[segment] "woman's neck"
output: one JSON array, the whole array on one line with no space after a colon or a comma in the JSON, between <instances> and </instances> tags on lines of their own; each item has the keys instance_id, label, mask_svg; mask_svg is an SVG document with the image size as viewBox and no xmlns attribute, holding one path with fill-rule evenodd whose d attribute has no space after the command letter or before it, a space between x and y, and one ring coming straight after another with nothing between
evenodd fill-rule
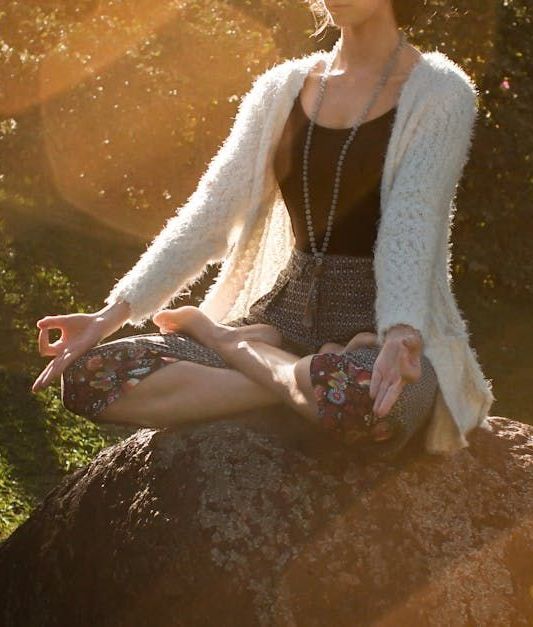
<instances>
[{"instance_id":1,"label":"woman's neck","mask_svg":"<svg viewBox=\"0 0 533 627\"><path fill-rule=\"evenodd\" d=\"M331 72L332 76L336 75L355 76L359 77L363 74L373 74L381 72L384 65L394 49L398 45L400 38L400 31L395 22L382 19L378 21L368 20L362 25L342 27L338 51Z\"/></svg>"}]
</instances>

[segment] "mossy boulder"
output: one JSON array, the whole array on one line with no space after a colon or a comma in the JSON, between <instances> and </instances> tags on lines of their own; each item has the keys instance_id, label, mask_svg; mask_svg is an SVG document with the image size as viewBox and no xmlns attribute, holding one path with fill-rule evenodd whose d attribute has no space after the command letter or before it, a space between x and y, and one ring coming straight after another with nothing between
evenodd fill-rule
<instances>
[{"instance_id":1,"label":"mossy boulder","mask_svg":"<svg viewBox=\"0 0 533 627\"><path fill-rule=\"evenodd\" d=\"M65 478L23 524L0 546L0 623L6 627L71 625L78 627L271 626L451 626L527 625L533 623L533 428L501 417L490 418L491 431L478 429L470 438L471 446L448 459L422 453L418 440L395 462L358 463L356 452L329 440L285 407L276 408L167 430L141 429L125 440L100 452L93 461Z\"/></svg>"}]
</instances>

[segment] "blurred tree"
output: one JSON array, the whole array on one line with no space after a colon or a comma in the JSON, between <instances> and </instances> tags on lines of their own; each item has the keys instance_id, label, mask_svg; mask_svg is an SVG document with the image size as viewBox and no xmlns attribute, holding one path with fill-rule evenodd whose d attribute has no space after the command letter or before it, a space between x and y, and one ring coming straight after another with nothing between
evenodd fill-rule
<instances>
[{"instance_id":1,"label":"blurred tree","mask_svg":"<svg viewBox=\"0 0 533 627\"><path fill-rule=\"evenodd\" d=\"M332 46L339 30L330 28L321 39L310 38L314 25L305 0L222 1L198 0L155 3L144 0L78 1L52 0L29 3L13 0L0 11L0 86L0 152L1 156L0 199L24 224L43 221L75 227L77 211L139 241L147 242L193 189L206 164L227 133L240 96L247 90L254 76L281 59ZM533 45L530 11L525 0L462 0L454 2L450 17L450 2L431 0L435 15L428 25L420 20L410 38L422 50L440 49L470 72L480 88L480 112L471 159L463 183L454 233L454 272L484 292L500 287L518 295L533 294L533 256L529 253L533 224L529 214L532 180L532 119L527 108L533 88L527 71Z\"/></svg>"}]
</instances>

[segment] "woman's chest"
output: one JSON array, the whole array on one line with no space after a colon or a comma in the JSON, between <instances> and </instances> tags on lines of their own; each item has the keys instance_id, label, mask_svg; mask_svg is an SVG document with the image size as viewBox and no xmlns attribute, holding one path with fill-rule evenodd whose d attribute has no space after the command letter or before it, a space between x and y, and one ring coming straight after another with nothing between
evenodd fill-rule
<instances>
[{"instance_id":1,"label":"woman's chest","mask_svg":"<svg viewBox=\"0 0 533 627\"><path fill-rule=\"evenodd\" d=\"M274 172L290 216L298 248L306 249L308 242L304 194L308 194L315 235L322 236L327 228L328 216L333 208L333 232L328 252L342 254L370 255L376 237L380 211L380 190L385 158L391 132L395 110L391 110L383 115L360 126L355 135L351 136L352 129L334 129L315 125L310 138L308 134L310 121L303 108L300 100L297 96L283 128L274 156ZM343 147L348 148L343 161L339 160ZM304 178L305 155L307 155L307 172Z\"/></svg>"}]
</instances>

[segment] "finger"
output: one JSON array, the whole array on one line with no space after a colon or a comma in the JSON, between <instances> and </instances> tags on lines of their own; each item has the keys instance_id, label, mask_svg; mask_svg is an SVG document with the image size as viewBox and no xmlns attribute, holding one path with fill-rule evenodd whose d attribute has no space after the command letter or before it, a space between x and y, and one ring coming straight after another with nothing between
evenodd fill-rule
<instances>
[{"instance_id":1,"label":"finger","mask_svg":"<svg viewBox=\"0 0 533 627\"><path fill-rule=\"evenodd\" d=\"M387 395L390 387L393 385L393 381L388 377L387 378L383 378L382 382L377 392L373 408L374 413L383 412L383 401Z\"/></svg>"},{"instance_id":2,"label":"finger","mask_svg":"<svg viewBox=\"0 0 533 627\"><path fill-rule=\"evenodd\" d=\"M402 377L409 382L415 382L420 378L421 374L421 358L416 354L408 353L404 356L401 370L402 372Z\"/></svg>"},{"instance_id":3,"label":"finger","mask_svg":"<svg viewBox=\"0 0 533 627\"><path fill-rule=\"evenodd\" d=\"M47 316L38 320L35 325L40 328L58 328L66 322L67 316L58 315L56 316Z\"/></svg>"},{"instance_id":4,"label":"finger","mask_svg":"<svg viewBox=\"0 0 533 627\"><path fill-rule=\"evenodd\" d=\"M380 417L384 417L388 414L399 397L404 385L403 381L400 378L398 381L389 385L386 392L382 398L380 403L376 410L373 412Z\"/></svg>"},{"instance_id":5,"label":"finger","mask_svg":"<svg viewBox=\"0 0 533 627\"><path fill-rule=\"evenodd\" d=\"M77 353L64 349L63 354L52 359L43 370L32 386L32 391L45 388L57 377L75 360Z\"/></svg>"},{"instance_id":6,"label":"finger","mask_svg":"<svg viewBox=\"0 0 533 627\"><path fill-rule=\"evenodd\" d=\"M390 383L387 379L383 379L378 389L374 400L373 411L375 413L377 413L382 404L382 400L385 396L387 392Z\"/></svg>"},{"instance_id":7,"label":"finger","mask_svg":"<svg viewBox=\"0 0 533 627\"><path fill-rule=\"evenodd\" d=\"M43 375L39 385L39 389L43 389L47 387L53 379L55 360L50 361L50 366Z\"/></svg>"},{"instance_id":8,"label":"finger","mask_svg":"<svg viewBox=\"0 0 533 627\"><path fill-rule=\"evenodd\" d=\"M42 384L43 387L47 387L54 379L58 378L67 367L74 359L71 357L64 357L60 356L62 357L57 357L49 363L50 368L46 372L45 376L43 377Z\"/></svg>"},{"instance_id":9,"label":"finger","mask_svg":"<svg viewBox=\"0 0 533 627\"><path fill-rule=\"evenodd\" d=\"M42 327L39 332L38 339L38 349L41 356L46 356L49 348L49 342L48 329Z\"/></svg>"},{"instance_id":10,"label":"finger","mask_svg":"<svg viewBox=\"0 0 533 627\"><path fill-rule=\"evenodd\" d=\"M382 381L382 375L378 368L376 368L374 362L374 368L373 366L370 384L369 391L370 398L375 399L376 396Z\"/></svg>"},{"instance_id":11,"label":"finger","mask_svg":"<svg viewBox=\"0 0 533 627\"><path fill-rule=\"evenodd\" d=\"M421 366L420 362L415 364L411 364L405 369L405 373L403 377L406 382L413 383L418 381L421 377L422 373Z\"/></svg>"},{"instance_id":12,"label":"finger","mask_svg":"<svg viewBox=\"0 0 533 627\"><path fill-rule=\"evenodd\" d=\"M49 338L48 329L44 329L39 332L38 345L39 343L39 351L42 356L57 356L61 350L63 350L64 341L62 336L57 340L51 344Z\"/></svg>"},{"instance_id":13,"label":"finger","mask_svg":"<svg viewBox=\"0 0 533 627\"><path fill-rule=\"evenodd\" d=\"M415 338L410 337L402 339L403 343L405 349L406 349L408 361L412 364L415 364L420 361L422 351L420 342Z\"/></svg>"},{"instance_id":14,"label":"finger","mask_svg":"<svg viewBox=\"0 0 533 627\"><path fill-rule=\"evenodd\" d=\"M403 341L403 352L406 353L407 359L410 363L415 363L420 357L420 353L421 353L419 345L417 343L409 342L405 339Z\"/></svg>"},{"instance_id":15,"label":"finger","mask_svg":"<svg viewBox=\"0 0 533 627\"><path fill-rule=\"evenodd\" d=\"M408 335L406 336L401 338L402 343L409 349L411 349L418 345L418 341L416 337L412 335Z\"/></svg>"},{"instance_id":16,"label":"finger","mask_svg":"<svg viewBox=\"0 0 533 627\"><path fill-rule=\"evenodd\" d=\"M46 387L43 383L49 370L52 368L54 359L50 361L39 375L35 381L32 387L32 391L34 392L45 387Z\"/></svg>"}]
</instances>

